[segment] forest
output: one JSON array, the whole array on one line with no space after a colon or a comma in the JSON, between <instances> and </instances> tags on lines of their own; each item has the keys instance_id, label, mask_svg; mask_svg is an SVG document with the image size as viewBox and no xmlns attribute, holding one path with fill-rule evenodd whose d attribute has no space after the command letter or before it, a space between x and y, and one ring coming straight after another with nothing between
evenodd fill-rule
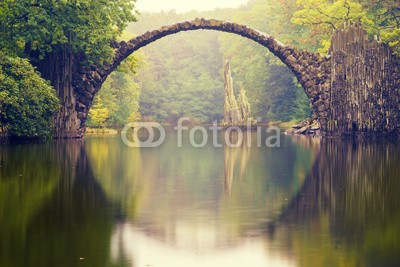
<instances>
[{"instance_id":1,"label":"forest","mask_svg":"<svg viewBox=\"0 0 400 267\"><path fill-rule=\"evenodd\" d=\"M100 64L109 60L113 52L109 45L112 40L127 40L137 35L161 26L199 17L221 19L241 23L271 35L283 43L312 52L328 54L331 32L346 23L360 22L372 38L379 38L393 48L394 53L400 55L400 7L397 0L311 0L252 0L246 5L233 9L217 9L213 11L178 13L172 10L159 13L141 13L135 10L134 1L122 0L106 3L102 1L20 1L5 0L0 3L0 130L10 135L25 137L50 136L54 117L59 107L57 96L52 86L37 69L41 62L52 54L62 50L86 55L86 64ZM124 61L117 71L110 75L95 99L86 124L92 127L112 127L119 128L131 121L141 120L174 123L181 117L190 117L194 123L206 123L223 120L223 65L226 60L230 61L236 90L243 86L251 103L253 117L266 121L289 121L302 119L311 116L310 105L303 90L287 67L263 47L241 37L213 31L197 31L182 33L162 39L140 50Z\"/></svg>"}]
</instances>

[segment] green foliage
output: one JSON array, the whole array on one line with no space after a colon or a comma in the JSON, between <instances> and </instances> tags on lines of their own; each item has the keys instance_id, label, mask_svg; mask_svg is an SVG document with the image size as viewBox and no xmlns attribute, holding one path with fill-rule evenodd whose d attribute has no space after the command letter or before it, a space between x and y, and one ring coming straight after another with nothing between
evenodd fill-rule
<instances>
[{"instance_id":1,"label":"green foliage","mask_svg":"<svg viewBox=\"0 0 400 267\"><path fill-rule=\"evenodd\" d=\"M221 120L223 116L223 79L220 72L223 62L222 56L219 51L218 32L201 32L197 31L177 34L160 40L144 49L147 63L139 67L137 78L141 88L140 112L145 120L155 120L163 122L176 122L181 116L189 117L198 122L209 122L215 120ZM191 14L179 15L171 12L161 14L142 14L140 22L130 25L129 30L136 33L141 33L160 26L187 19L191 19L197 15Z\"/></svg>"},{"instance_id":2,"label":"green foliage","mask_svg":"<svg viewBox=\"0 0 400 267\"><path fill-rule=\"evenodd\" d=\"M145 64L144 60L139 56L131 56L124 62L122 64L119 69L110 75L95 98L94 103L90 111L88 121L88 126L108 126L120 128L129 122L138 121L141 117L139 110L139 104L140 90L138 82L136 80L136 69L138 64Z\"/></svg>"},{"instance_id":3,"label":"green foliage","mask_svg":"<svg viewBox=\"0 0 400 267\"><path fill-rule=\"evenodd\" d=\"M399 56L400 56L400 28L395 28L391 31L386 31L381 33L383 34L381 36L383 41L387 43L388 45L394 49L396 55Z\"/></svg>"},{"instance_id":4,"label":"green foliage","mask_svg":"<svg viewBox=\"0 0 400 267\"><path fill-rule=\"evenodd\" d=\"M301 118L302 114L294 110L309 109L309 102L298 101L298 98L306 98L303 90L299 87L292 74L275 56L270 53L263 47L250 41L235 35L223 34L219 40L221 44L221 51L225 57L230 59L232 64L234 80L242 84L247 89L254 116L269 120L274 120L289 121L293 118ZM300 48L304 48L311 51L315 49L315 43L309 41L308 32L295 25L288 25L287 22L295 11L295 5L294 1L263 1L257 0L251 2L251 5L246 9L237 11L234 15L231 20L250 26L267 33L275 37L285 43L293 45Z\"/></svg>"},{"instance_id":5,"label":"green foliage","mask_svg":"<svg viewBox=\"0 0 400 267\"><path fill-rule=\"evenodd\" d=\"M326 0L297 0L297 3L301 9L295 12L293 15L292 21L296 24L310 26L315 34L321 42L322 48L318 51L322 53L327 53L330 45L329 40L333 30L342 27L346 23L361 21L365 27L371 27L374 23L367 17L367 13L361 4L353 0L338 0L334 1Z\"/></svg>"},{"instance_id":6,"label":"green foliage","mask_svg":"<svg viewBox=\"0 0 400 267\"><path fill-rule=\"evenodd\" d=\"M333 1L327 0L296 0L300 9L294 13L292 21L296 24L309 26L316 38L320 40L321 47L319 51L325 53L328 51L330 44L329 40L333 29L341 28L345 22L347 24L351 23L360 22L371 36L376 35L380 36L382 40L391 46L398 55L400 52L400 45L399 41L400 35L400 9L397 0L337 0Z\"/></svg>"},{"instance_id":7,"label":"green foliage","mask_svg":"<svg viewBox=\"0 0 400 267\"><path fill-rule=\"evenodd\" d=\"M109 112L108 108L104 107L102 103L102 101L100 97L97 98L97 103L94 104L91 108L89 114L91 118L91 121L94 125L99 126L104 126L105 121L106 121L109 116Z\"/></svg>"},{"instance_id":8,"label":"green foliage","mask_svg":"<svg viewBox=\"0 0 400 267\"><path fill-rule=\"evenodd\" d=\"M303 89L299 83L297 83L296 96L294 103L294 107L292 116L293 120L295 120L307 118L312 117L312 109L310 101L307 96L304 92Z\"/></svg>"},{"instance_id":9,"label":"green foliage","mask_svg":"<svg viewBox=\"0 0 400 267\"><path fill-rule=\"evenodd\" d=\"M232 73L235 82L234 86L237 93L240 83L244 87L252 108L252 116L266 118L267 114L269 119L280 120L293 116L287 108L292 109L304 103L296 100L298 90L305 97L304 93L293 80L293 74L289 71L270 53L263 47L242 37L226 33L196 31L169 36L150 45L144 49L147 64L138 67L138 80L141 88L140 111L144 118L165 122L173 122L182 116L190 117L199 122L210 122L214 120L223 120L223 81L222 70L224 59L231 61ZM196 17L203 17L229 20L245 24L275 36L281 40L299 47L315 49L316 44L310 44L304 37L308 36L308 32L297 25L287 26L287 22L290 18L293 11L294 0L291 6L285 6L288 1L281 1L278 6L274 1L257 0L240 9L223 9L210 12L177 14L171 11L158 14L145 13L140 16L138 22L127 26L133 36L161 26ZM271 73L277 72L276 77L284 76L279 86L273 86L275 83ZM279 95L286 104L282 109L278 110L278 100L272 98ZM307 102L304 107L309 108ZM291 95L290 99L285 95Z\"/></svg>"},{"instance_id":10,"label":"green foliage","mask_svg":"<svg viewBox=\"0 0 400 267\"><path fill-rule=\"evenodd\" d=\"M297 107L296 98L298 97L297 92L298 91L302 92L300 94L305 96L304 92L300 91L303 88L298 88L293 81L290 72L286 67L283 66L270 68L269 73L270 76L266 84L266 88L268 89L268 98L265 99L267 113L266 115L268 120L275 120L290 121L294 118L295 110ZM304 114L300 114L301 116Z\"/></svg>"},{"instance_id":11,"label":"green foliage","mask_svg":"<svg viewBox=\"0 0 400 267\"><path fill-rule=\"evenodd\" d=\"M15 57L11 57L0 51L0 126L5 126L9 134L20 137L42 137L50 135L50 132L54 115L59 106L59 101L55 94L55 92L48 82L40 77L28 60Z\"/></svg>"},{"instance_id":12,"label":"green foliage","mask_svg":"<svg viewBox=\"0 0 400 267\"><path fill-rule=\"evenodd\" d=\"M374 30L373 34L375 34L381 37L382 41L386 43L393 48L394 51L397 56L400 56L400 8L398 0L364 0L360 1L367 10L368 15L374 23Z\"/></svg>"},{"instance_id":13,"label":"green foliage","mask_svg":"<svg viewBox=\"0 0 400 267\"><path fill-rule=\"evenodd\" d=\"M361 4L352 0L338 0L334 1L324 0L297 0L297 3L302 9L294 13L293 19L292 19L294 23L306 25L313 25L321 27L326 26L328 30L335 29L339 27L344 23L354 22L362 19L366 17L366 13Z\"/></svg>"},{"instance_id":14,"label":"green foliage","mask_svg":"<svg viewBox=\"0 0 400 267\"><path fill-rule=\"evenodd\" d=\"M112 50L109 45L111 40L115 39L117 35L121 33L127 23L136 20L133 11L135 1L129 0L121 0L105 1L99 0L49 1L45 0L29 1L4 0L0 5L0 48L5 47L21 55L38 57L41 60L47 53L56 52L66 45L74 52L82 52L87 55L90 62L102 62L110 58L112 54Z\"/></svg>"},{"instance_id":15,"label":"green foliage","mask_svg":"<svg viewBox=\"0 0 400 267\"><path fill-rule=\"evenodd\" d=\"M10 54L29 59L34 64L41 66L47 66L38 64L44 59L49 60L49 55L65 51L85 55L85 62L77 62L88 64L100 64L111 59L113 55L113 50L110 46L110 41L117 38L129 22L135 21L134 6L135 0L115 0L111 1L95 0L68 0L56 1L39 0L33 1L27 0L21 1L5 0L0 2L0 49L6 49ZM2 108L2 124L7 126L9 132L14 135L23 136L40 136L48 133L50 124L57 103L50 86L36 74L28 62L21 59L8 58L5 62L1 62L4 72L0 81L1 91L0 96ZM57 62L58 65L71 64L71 62Z\"/></svg>"}]
</instances>

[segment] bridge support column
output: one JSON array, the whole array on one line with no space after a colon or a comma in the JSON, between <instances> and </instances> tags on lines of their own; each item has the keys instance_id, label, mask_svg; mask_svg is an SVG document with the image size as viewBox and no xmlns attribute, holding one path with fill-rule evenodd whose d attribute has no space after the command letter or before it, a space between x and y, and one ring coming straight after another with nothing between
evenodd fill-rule
<instances>
[{"instance_id":1,"label":"bridge support column","mask_svg":"<svg viewBox=\"0 0 400 267\"><path fill-rule=\"evenodd\" d=\"M60 100L60 108L54 120L54 128L53 137L57 139L65 139L82 138L85 131L85 123L89 108L93 100L95 93L95 89L93 84L99 84L98 89L102 86L103 79L97 83L94 80L97 75L93 75L93 71L84 70L80 65L81 61L81 57L68 51L68 48L63 51L51 54L37 64L38 69L44 79L49 80L56 91L57 95ZM86 78L87 76L91 79Z\"/></svg>"},{"instance_id":2,"label":"bridge support column","mask_svg":"<svg viewBox=\"0 0 400 267\"><path fill-rule=\"evenodd\" d=\"M74 89L73 80L77 68L75 66L76 56L66 48L62 51L52 53L47 56L37 64L38 69L42 76L44 78L50 81L55 90L57 95L60 100L60 108L54 120L54 128L53 137L58 139L63 138L79 138L83 137L82 121L78 117L78 113L76 107L76 99L77 95Z\"/></svg>"},{"instance_id":3,"label":"bridge support column","mask_svg":"<svg viewBox=\"0 0 400 267\"><path fill-rule=\"evenodd\" d=\"M400 62L386 45L377 40L370 42L364 29L355 25L351 25L342 30L337 30L332 37L331 49L330 53L332 70L331 77L330 108L329 106L326 135L335 137L352 136L385 136L398 135L400 127Z\"/></svg>"}]
</instances>

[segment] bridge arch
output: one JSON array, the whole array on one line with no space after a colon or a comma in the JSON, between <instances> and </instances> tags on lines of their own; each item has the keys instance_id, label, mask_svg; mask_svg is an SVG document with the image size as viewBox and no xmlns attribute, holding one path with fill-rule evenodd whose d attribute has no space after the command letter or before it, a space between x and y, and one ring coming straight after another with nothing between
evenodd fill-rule
<instances>
[{"instance_id":1,"label":"bridge arch","mask_svg":"<svg viewBox=\"0 0 400 267\"><path fill-rule=\"evenodd\" d=\"M240 24L219 20L198 18L191 21L186 21L162 27L153 31L149 31L141 35L137 36L126 42L114 43L112 45L116 50L116 54L110 67L109 72L112 72L123 60L134 52L143 47L164 37L184 31L203 30L214 30L236 34L242 36L258 43L268 49L293 71L296 76L301 73L301 67L305 68L309 65L310 61L316 61L319 59L317 54L310 54L304 55L304 53L284 44L267 34ZM306 60L301 60L300 56L306 56Z\"/></svg>"},{"instance_id":2,"label":"bridge arch","mask_svg":"<svg viewBox=\"0 0 400 267\"><path fill-rule=\"evenodd\" d=\"M270 35L237 23L213 19L196 18L196 20L186 21L162 27L135 37L128 41L116 42L111 42L111 47L115 49L115 55L111 63L100 67L94 66L88 71L83 71L84 77L82 80L76 79L76 85L79 89L76 91L81 92L77 100L76 107L78 113L78 117L81 121L81 126L84 130L84 124L90 107L95 95L100 89L107 77L118 67L120 63L134 52L141 48L166 36L185 31L202 30L213 30L231 33L239 35L256 42L265 47L277 57L291 70L302 86L312 105L313 110L317 117L324 120L327 116L328 105L327 101L329 97L330 85L330 61L328 57L323 57L318 54L299 50L283 44Z\"/></svg>"}]
</instances>

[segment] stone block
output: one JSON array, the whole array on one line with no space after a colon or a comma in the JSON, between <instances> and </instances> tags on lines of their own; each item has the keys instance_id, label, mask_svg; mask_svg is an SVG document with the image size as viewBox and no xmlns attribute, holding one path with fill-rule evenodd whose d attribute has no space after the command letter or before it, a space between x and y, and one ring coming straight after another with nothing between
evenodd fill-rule
<instances>
[{"instance_id":1,"label":"stone block","mask_svg":"<svg viewBox=\"0 0 400 267\"><path fill-rule=\"evenodd\" d=\"M87 118L87 113L82 112L78 112L78 116L77 114L78 119L82 120Z\"/></svg>"},{"instance_id":2,"label":"stone block","mask_svg":"<svg viewBox=\"0 0 400 267\"><path fill-rule=\"evenodd\" d=\"M296 58L291 55L289 55L286 59L289 64L293 65L297 62Z\"/></svg>"},{"instance_id":3,"label":"stone block","mask_svg":"<svg viewBox=\"0 0 400 267\"><path fill-rule=\"evenodd\" d=\"M314 90L314 85L315 85L313 81L312 80L308 80L305 84L304 86L307 88L313 88Z\"/></svg>"}]
</instances>

